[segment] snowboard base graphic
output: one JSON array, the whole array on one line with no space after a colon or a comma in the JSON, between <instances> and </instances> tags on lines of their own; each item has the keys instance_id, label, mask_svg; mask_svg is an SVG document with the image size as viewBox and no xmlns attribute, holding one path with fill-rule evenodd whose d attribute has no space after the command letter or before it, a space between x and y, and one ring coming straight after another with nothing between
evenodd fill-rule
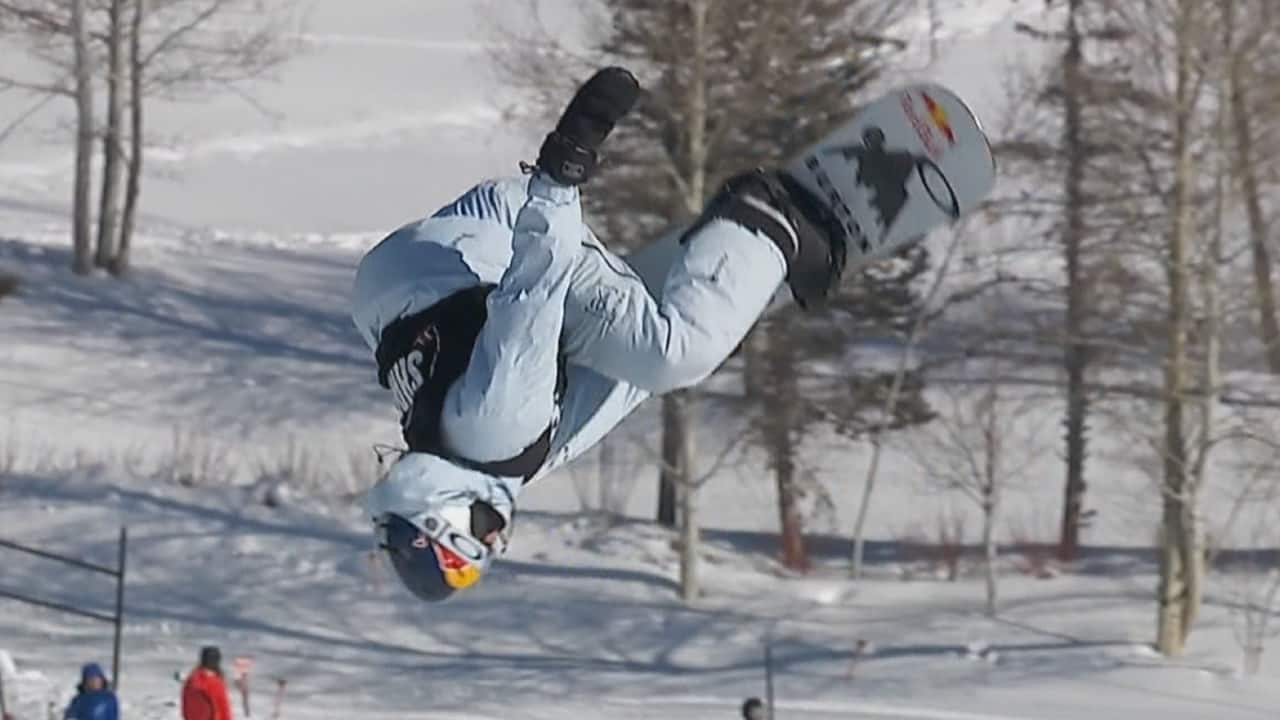
<instances>
[{"instance_id":1,"label":"snowboard base graphic","mask_svg":"<svg viewBox=\"0 0 1280 720\"><path fill-rule=\"evenodd\" d=\"M913 84L896 89L866 106L854 118L784 166L787 172L826 202L849 233L848 266L855 269L885 257L920 240L932 230L950 224L979 207L995 186L996 168L990 144L973 112L953 92L935 84Z\"/></svg>"}]
</instances>

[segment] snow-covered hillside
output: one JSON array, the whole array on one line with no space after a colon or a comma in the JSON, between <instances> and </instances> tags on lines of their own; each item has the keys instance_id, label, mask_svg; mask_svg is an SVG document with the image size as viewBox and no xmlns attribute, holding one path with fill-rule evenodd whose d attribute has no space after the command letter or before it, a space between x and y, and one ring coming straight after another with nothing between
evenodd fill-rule
<instances>
[{"instance_id":1,"label":"snow-covered hillside","mask_svg":"<svg viewBox=\"0 0 1280 720\"><path fill-rule=\"evenodd\" d=\"M536 149L537 130L506 124L488 61L487 4L445 0L310 0L300 57L250 90L258 106L230 94L196 104L159 105L149 121L160 144L148 173L135 276L121 283L69 274L66 213L71 163L61 130L71 108L50 104L0 147L0 267L24 278L18 295L0 299L0 536L109 563L119 526L130 526L132 546L122 700L130 720L176 719L174 671L185 671L201 644L257 659L252 698L257 715L271 706L275 676L287 679L284 719L733 718L743 696L763 693L761 647L773 637L780 720L843 718L995 720L1272 717L1280 703L1280 665L1269 658L1260 678L1239 679L1230 596L1212 595L1186 660L1169 662L1150 656L1153 570L1140 552L1152 536L1150 512L1137 499L1148 485L1130 436L1100 425L1095 453L1108 481L1090 489L1100 513L1085 539L1102 550L1081 574L1036 581L1008 563L1000 622L979 616L981 588L972 578L949 584L928 577L929 558L873 555L870 581L854 587L840 575L847 541L818 537L819 570L807 579L784 577L773 562L774 492L751 455L726 465L705 492L707 597L691 609L677 602L672 536L641 521L653 508L653 469L642 446L654 421L651 407L623 429L621 508L632 518L614 526L579 508L601 502L593 458L528 490L512 554L465 603L419 605L367 561L370 539L351 499L376 472L370 444L397 440L395 418L345 310L351 274L361 252L403 221L424 214L481 176L511 172ZM945 0L939 62L914 49L893 78L937 78L969 97L989 128L999 126L1001 67L1036 60L1012 30L1013 19L1037 19L1044 4L1030 0ZM0 599L0 672L21 720L43 717L45 703L66 701L81 661L108 658L110 629ZM927 532L956 502L923 483L913 436L888 447L870 528L874 549ZM1032 469L1010 499L1008 539L1047 540L1058 513L1057 408L1047 401L1022 426ZM817 435L809 440L811 471L829 490L835 508L814 527L847 536L868 448ZM0 586L109 610L106 586L0 549ZM701 449L712 457L735 428L724 409L710 404ZM0 93L0 127L27 108L31 99ZM902 30L923 38L928 24L916 8ZM544 0L565 14L571 1Z\"/></svg>"},{"instance_id":2,"label":"snow-covered hillside","mask_svg":"<svg viewBox=\"0 0 1280 720\"><path fill-rule=\"evenodd\" d=\"M981 617L977 582L884 580L855 587L835 577L781 579L758 538L714 535L705 552L707 597L689 609L676 601L673 537L644 523L610 526L588 516L527 512L520 518L514 551L466 601L429 607L409 598L387 574L366 561L371 541L354 509L299 500L265 508L260 488L185 488L141 473L68 461L5 477L0 506L2 534L111 565L119 525L130 526L129 613L121 687L125 716L133 720L174 720L175 671L186 671L200 645L218 642L228 657L253 656L251 707L261 714L271 705L277 676L287 680L283 717L293 720L421 718L425 720L537 720L557 718L732 718L742 697L763 692L762 647L772 637L780 719L1065 720L1080 718L1265 718L1275 711L1275 681L1236 678L1228 609L1212 601L1190 658L1169 664L1152 656L1144 644L1150 625L1151 568L1124 562L1103 573L1044 581L1014 574L1005 580L1005 611L999 622ZM109 656L110 628L7 602L0 617L0 648L13 657L17 677L5 676L21 719L36 718L47 701L67 699L81 661ZM0 585L110 613L110 585L9 553L4 555Z\"/></svg>"}]
</instances>

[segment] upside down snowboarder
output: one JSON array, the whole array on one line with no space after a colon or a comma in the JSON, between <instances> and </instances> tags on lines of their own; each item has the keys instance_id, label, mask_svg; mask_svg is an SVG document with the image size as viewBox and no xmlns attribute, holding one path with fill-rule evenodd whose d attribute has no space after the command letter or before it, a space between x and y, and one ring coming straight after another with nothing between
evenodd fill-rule
<instances>
[{"instance_id":1,"label":"upside down snowboarder","mask_svg":"<svg viewBox=\"0 0 1280 720\"><path fill-rule=\"evenodd\" d=\"M607 67L581 86L544 142L530 174L481 182L428 218L401 227L368 252L357 268L351 316L377 360L379 382L393 394L407 448L370 492L365 503L377 537L404 585L421 600L440 601L475 584L495 557L507 550L521 487L585 452L648 397L700 383L730 355L785 281L801 307L814 308L836 288L844 268L847 236L826 206L778 170L755 169L729 179L693 225L622 258L604 247L583 221L578 188L591 178L604 140L641 92L631 72Z\"/></svg>"}]
</instances>

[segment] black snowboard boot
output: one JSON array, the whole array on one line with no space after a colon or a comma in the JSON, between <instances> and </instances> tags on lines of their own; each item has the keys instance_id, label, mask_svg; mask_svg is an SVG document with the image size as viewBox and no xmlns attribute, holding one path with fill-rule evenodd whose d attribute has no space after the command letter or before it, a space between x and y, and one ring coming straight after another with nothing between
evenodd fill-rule
<instances>
[{"instance_id":1,"label":"black snowboard boot","mask_svg":"<svg viewBox=\"0 0 1280 720\"><path fill-rule=\"evenodd\" d=\"M788 270L786 279L796 301L806 311L822 304L838 285L844 270L847 256L847 234L843 226L825 204L785 173L757 169L732 177L711 200L694 229L712 219L723 218L764 234L778 246L786 259Z\"/></svg>"},{"instance_id":2,"label":"black snowboard boot","mask_svg":"<svg viewBox=\"0 0 1280 720\"><path fill-rule=\"evenodd\" d=\"M597 72L579 88L563 113L554 131L545 138L539 153L537 168L546 173L559 183L567 185L579 185L588 181L592 175L598 162L598 150L619 119L628 113L638 98L639 86L635 77L627 70L619 67L608 67Z\"/></svg>"}]
</instances>

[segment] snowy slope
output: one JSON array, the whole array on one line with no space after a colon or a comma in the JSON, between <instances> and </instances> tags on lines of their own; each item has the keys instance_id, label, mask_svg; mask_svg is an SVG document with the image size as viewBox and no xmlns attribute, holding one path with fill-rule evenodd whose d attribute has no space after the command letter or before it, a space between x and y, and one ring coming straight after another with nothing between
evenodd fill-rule
<instances>
[{"instance_id":1,"label":"snowy slope","mask_svg":"<svg viewBox=\"0 0 1280 720\"><path fill-rule=\"evenodd\" d=\"M1192 656L1174 664L1157 660L1140 644L1149 630L1151 576L1142 572L1040 581L1015 575L1005 579L1006 612L998 623L975 614L980 591L974 582L879 582L855 589L839 579L783 580L771 574L769 559L715 541L707 551L707 595L694 609L675 600L673 538L647 525L606 526L585 516L524 514L512 554L465 603L422 606L367 564L368 537L354 511L293 504L266 509L244 489L186 489L112 468L52 467L6 478L0 513L2 534L110 564L118 525L131 530L129 613L122 692L128 718L175 719L173 671L185 670L199 644L218 641L228 656L251 655L256 661L252 703L261 712L270 705L274 676L288 679L285 718L677 718L730 717L741 697L762 692L761 646L772 635L781 718L871 718L1004 719L1269 717L1278 699L1273 675L1244 681L1234 676L1228 611L1211 601ZM65 700L80 661L108 656L109 629L7 602L0 617L0 648L9 651L21 675L7 679L26 718L50 699ZM109 585L6 553L0 585L109 612ZM869 643L853 666L858 640Z\"/></svg>"},{"instance_id":2,"label":"snowy slope","mask_svg":"<svg viewBox=\"0 0 1280 720\"><path fill-rule=\"evenodd\" d=\"M1010 571L1002 623L980 618L978 584L898 580L904 569L887 560L872 565L874 580L854 589L830 569L807 579L782 578L771 555L777 508L757 457L734 458L708 485L702 500L711 540L706 559L708 595L693 609L675 600L672 538L642 521L609 526L577 509L601 493L592 459L527 491L514 553L465 604L419 606L367 565L368 536L349 499L374 473L369 443L396 440L395 420L345 312L349 281L360 252L404 220L423 214L480 175L508 172L532 152L536 132L504 124L489 69L481 5L449 0L312 0L300 58L251 90L267 114L234 97L157 108L152 123L162 143L148 177L136 276L120 284L68 274L65 214L70 161L56 131L70 109L51 105L0 149L0 268L24 276L21 294L0 301L0 462L0 535L108 562L118 525L128 523L134 541L123 699L129 719L175 719L173 679L203 642L257 658L253 703L259 715L271 704L272 675L289 679L284 718L732 718L743 696L761 693L761 645L773 633L781 718L1001 719L1271 717L1280 701L1280 667L1270 658L1261 678L1237 679L1229 597L1213 597L1186 661L1161 662L1140 645L1151 637L1151 567L1126 552L1099 558L1094 572L1037 582ZM1041 2L944 0L943 57L931 66L918 46L901 59L900 78L934 77L957 87L987 119L1000 117L999 67L1027 61L1010 20L1040 17ZM106 657L109 632L56 614L3 602L0 625L0 668L25 720L66 699L80 661ZM1144 546L1152 535L1139 493L1146 483L1129 437L1103 425L1096 452L1108 482L1090 490L1104 511L1087 538L1093 543ZM923 484L909 436L887 451L870 536L881 543L933 529L936 517L955 502ZM834 495L835 516L814 526L846 535L868 448L815 435L811 468ZM0 586L109 607L102 585L0 552ZM1043 540L1057 515L1058 459L1044 451L1011 501L1010 519ZM653 505L650 408L624 430L622 486L634 485L622 508L645 518ZM700 446L710 458L735 430L727 409L710 406ZM1027 424L1052 437L1057 410L1047 403ZM815 545L825 561L844 557L848 545L832 539ZM22 99L0 94L0 123L26 108ZM914 10L902 30L919 39L928 27ZM854 649L862 638L873 648L848 677ZM257 501L268 491L285 506L270 510ZM293 471L292 485L271 484L284 471Z\"/></svg>"}]
</instances>

